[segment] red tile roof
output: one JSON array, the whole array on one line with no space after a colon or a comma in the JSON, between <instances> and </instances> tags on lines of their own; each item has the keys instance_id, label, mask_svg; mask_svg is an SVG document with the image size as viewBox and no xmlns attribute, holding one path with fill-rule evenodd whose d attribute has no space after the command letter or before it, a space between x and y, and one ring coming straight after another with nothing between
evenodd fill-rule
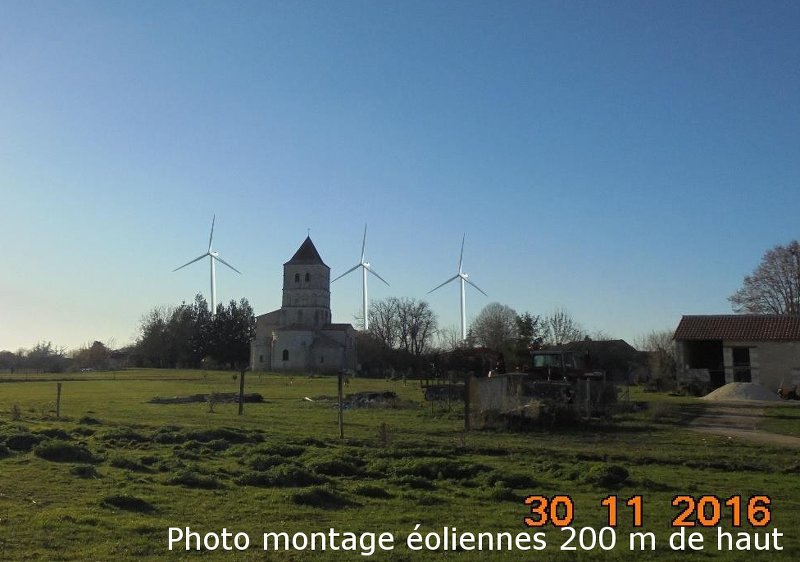
<instances>
[{"instance_id":1,"label":"red tile roof","mask_svg":"<svg viewBox=\"0 0 800 562\"><path fill-rule=\"evenodd\" d=\"M800 341L800 316L794 315L691 315L683 316L675 332L673 339L678 340L723 340L746 341Z\"/></svg>"}]
</instances>

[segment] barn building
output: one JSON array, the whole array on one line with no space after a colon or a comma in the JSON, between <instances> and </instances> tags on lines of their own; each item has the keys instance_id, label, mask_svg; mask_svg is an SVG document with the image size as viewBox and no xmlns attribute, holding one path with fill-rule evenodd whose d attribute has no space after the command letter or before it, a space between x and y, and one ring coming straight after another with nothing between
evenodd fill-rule
<instances>
[{"instance_id":1,"label":"barn building","mask_svg":"<svg viewBox=\"0 0 800 562\"><path fill-rule=\"evenodd\" d=\"M256 317L256 334L251 343L251 369L255 371L334 372L356 369L356 332L351 324L332 323L330 304L330 269L322 260L311 239L307 237L292 258L283 265L283 290L282 305L280 309Z\"/></svg>"},{"instance_id":2,"label":"barn building","mask_svg":"<svg viewBox=\"0 0 800 562\"><path fill-rule=\"evenodd\" d=\"M800 384L800 316L788 315L692 315L683 316L674 334L678 368L686 371L694 369L707 370L712 387L718 387L731 382L752 382L776 390L781 386Z\"/></svg>"}]
</instances>

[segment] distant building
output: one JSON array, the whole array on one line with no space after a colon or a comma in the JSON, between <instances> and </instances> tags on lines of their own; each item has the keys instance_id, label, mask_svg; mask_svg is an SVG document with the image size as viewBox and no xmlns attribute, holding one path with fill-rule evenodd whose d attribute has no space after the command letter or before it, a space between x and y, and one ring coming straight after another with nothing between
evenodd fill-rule
<instances>
[{"instance_id":1,"label":"distant building","mask_svg":"<svg viewBox=\"0 0 800 562\"><path fill-rule=\"evenodd\" d=\"M636 382L643 378L648 378L649 372L647 368L647 354L639 351L622 339L614 340L581 340L550 347L555 350L563 350L580 351L587 354L589 366L593 369L606 372L607 380L622 383Z\"/></svg>"},{"instance_id":2,"label":"distant building","mask_svg":"<svg viewBox=\"0 0 800 562\"><path fill-rule=\"evenodd\" d=\"M356 332L351 324L332 324L330 305L330 269L322 260L311 239L307 237L292 258L284 264L282 305L280 309L256 317L256 334L251 343L251 370L258 371L335 372L343 370L356 370Z\"/></svg>"},{"instance_id":3,"label":"distant building","mask_svg":"<svg viewBox=\"0 0 800 562\"><path fill-rule=\"evenodd\" d=\"M786 315L698 315L694 316L683 316L674 334L678 368L684 371L695 370L708 370L712 387L718 387L731 382L754 382L776 391L779 386L800 384L800 316Z\"/></svg>"}]
</instances>

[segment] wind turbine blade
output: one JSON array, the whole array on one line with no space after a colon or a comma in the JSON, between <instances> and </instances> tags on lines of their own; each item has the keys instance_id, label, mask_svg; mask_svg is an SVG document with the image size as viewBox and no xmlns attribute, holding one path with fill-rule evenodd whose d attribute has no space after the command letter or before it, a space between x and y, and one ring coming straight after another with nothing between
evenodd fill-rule
<instances>
[{"instance_id":1,"label":"wind turbine blade","mask_svg":"<svg viewBox=\"0 0 800 562\"><path fill-rule=\"evenodd\" d=\"M209 243L208 252L210 253L212 249L213 232L214 228L215 220L215 213L212 218L212 223L210 235L209 239Z\"/></svg>"},{"instance_id":2,"label":"wind turbine blade","mask_svg":"<svg viewBox=\"0 0 800 562\"><path fill-rule=\"evenodd\" d=\"M361 259L361 263L364 263L365 257L365 246L367 230L367 224L365 224L364 235L363 234L362 246Z\"/></svg>"},{"instance_id":3,"label":"wind turbine blade","mask_svg":"<svg viewBox=\"0 0 800 562\"><path fill-rule=\"evenodd\" d=\"M331 281L331 283L341 278L362 266L361 262L337 277Z\"/></svg>"},{"instance_id":4,"label":"wind turbine blade","mask_svg":"<svg viewBox=\"0 0 800 562\"><path fill-rule=\"evenodd\" d=\"M488 295L474 283L468 279L465 278L466 283L467 283L475 288L483 294L488 297Z\"/></svg>"},{"instance_id":5,"label":"wind turbine blade","mask_svg":"<svg viewBox=\"0 0 800 562\"><path fill-rule=\"evenodd\" d=\"M210 254L206 253L187 263L173 270L173 272L177 271L185 267L202 259L208 256Z\"/></svg>"},{"instance_id":6,"label":"wind turbine blade","mask_svg":"<svg viewBox=\"0 0 800 562\"><path fill-rule=\"evenodd\" d=\"M463 256L465 237L465 232L462 238L462 243L460 256L459 263L459 273L463 272L462 271Z\"/></svg>"},{"instance_id":7,"label":"wind turbine blade","mask_svg":"<svg viewBox=\"0 0 800 562\"><path fill-rule=\"evenodd\" d=\"M459 275L455 275L449 279L433 289L426 294L429 294L442 287L452 281L459 278Z\"/></svg>"},{"instance_id":8,"label":"wind turbine blade","mask_svg":"<svg viewBox=\"0 0 800 562\"><path fill-rule=\"evenodd\" d=\"M382 281L388 286L390 286L388 282L384 279L376 272L370 267L367 267L367 270L371 273L377 277Z\"/></svg>"},{"instance_id":9,"label":"wind turbine blade","mask_svg":"<svg viewBox=\"0 0 800 562\"><path fill-rule=\"evenodd\" d=\"M212 258L217 260L227 266L231 269L240 274L242 273L237 269L225 261L221 258L217 256L212 256Z\"/></svg>"}]
</instances>

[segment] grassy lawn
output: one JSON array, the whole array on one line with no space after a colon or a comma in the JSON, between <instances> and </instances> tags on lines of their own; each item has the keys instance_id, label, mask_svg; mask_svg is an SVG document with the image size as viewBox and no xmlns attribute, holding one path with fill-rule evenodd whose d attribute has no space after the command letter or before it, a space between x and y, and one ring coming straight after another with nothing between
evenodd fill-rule
<instances>
[{"instance_id":1,"label":"grassy lawn","mask_svg":"<svg viewBox=\"0 0 800 562\"><path fill-rule=\"evenodd\" d=\"M648 403L648 408L582 427L521 432L493 431L463 432L462 411L425 405L416 382L355 379L345 392L393 390L403 399L396 408L356 408L345 411L345 440L338 439L337 412L333 403L315 398L336 395L336 378L247 374L247 391L263 394L265 403L245 403L245 416L238 416L235 404L151 404L151 398L238 390L238 380L226 372L136 370L114 373L0 376L0 430L0 560L210 559L265 560L468 560L674 560L685 557L721 560L795 560L800 554L800 505L798 452L687 431L684 423L705 406L699 400L633 391L630 400ZM772 520L764 529L731 527L731 509L722 505L719 525L727 531L782 532L782 551L718 553L715 527L698 531L707 537L703 551L686 554L669 549L670 523L682 510L670 504L674 495L717 495L722 501L731 496L770 495ZM620 498L615 547L589 550L559 551L568 534L551 526L528 530L521 521L531 512L521 501L527 495L569 495L574 505L573 527L604 528L608 511L599 502L612 493ZM423 535L455 526L459 533L545 533L546 549L540 552L411 551L404 542L418 524ZM358 552L262 551L263 532L327 532L331 527L340 533L392 533L395 549L364 557ZM185 526L201 533L228 531L248 533L252 544L246 552L169 552L168 528ZM623 501L635 495L643 496L642 530L656 533L656 551L629 551L632 511ZM779 406L769 409L762 429L800 436L800 408ZM62 381L61 419L53 417L57 381Z\"/></svg>"}]
</instances>

